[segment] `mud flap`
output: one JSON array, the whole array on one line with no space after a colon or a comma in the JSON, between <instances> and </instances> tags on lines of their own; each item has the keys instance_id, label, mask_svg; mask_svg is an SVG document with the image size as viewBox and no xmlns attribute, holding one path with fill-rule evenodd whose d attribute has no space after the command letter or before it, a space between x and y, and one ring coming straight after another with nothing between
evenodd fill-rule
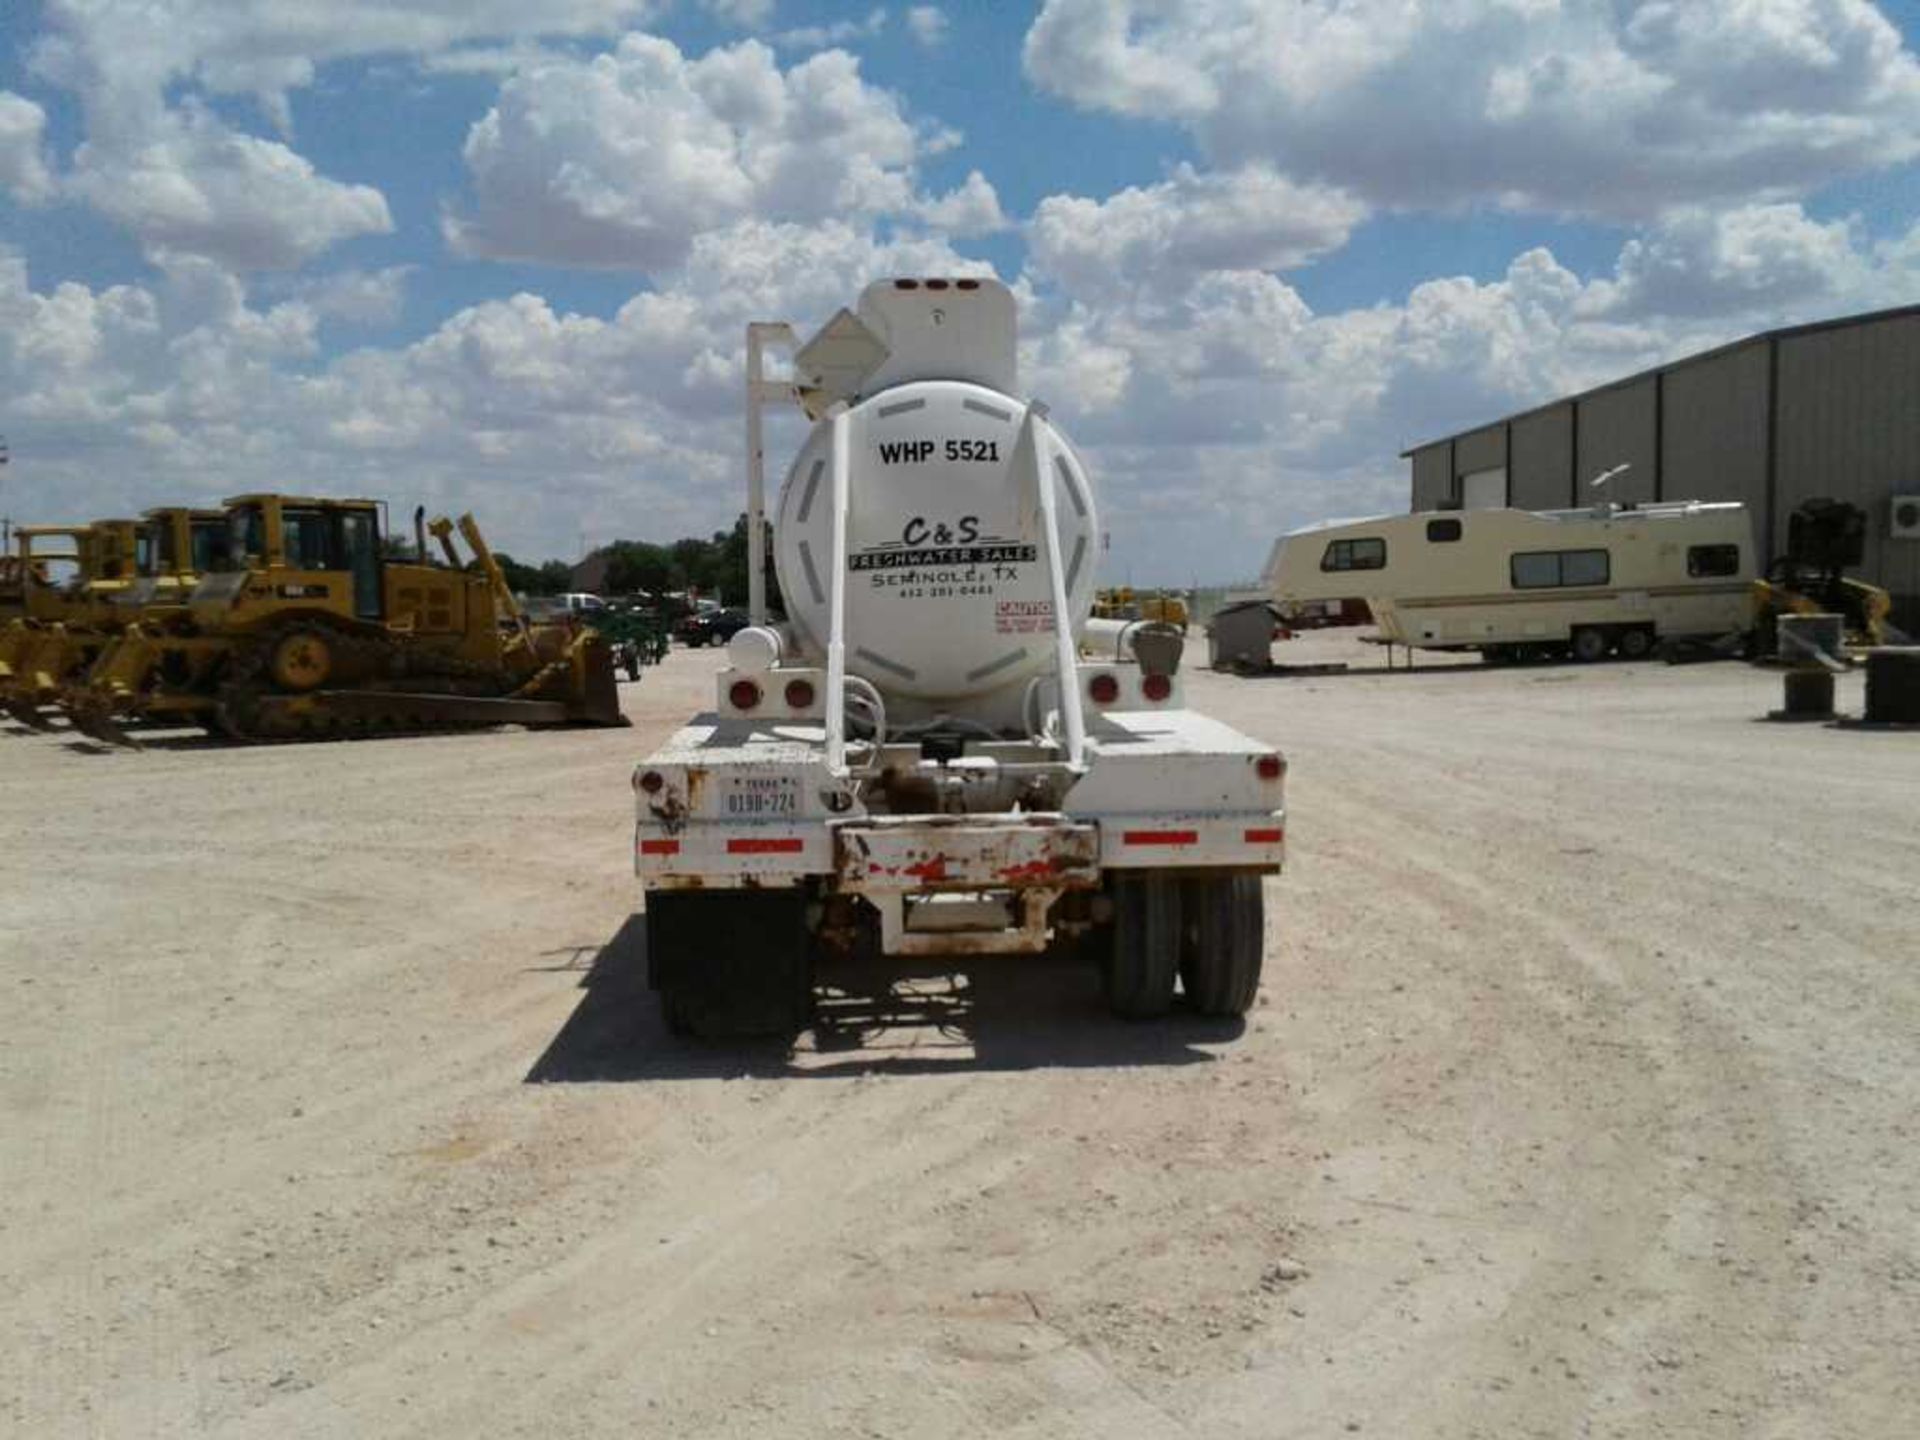
<instances>
[{"instance_id":1,"label":"mud flap","mask_svg":"<svg viewBox=\"0 0 1920 1440\"><path fill-rule=\"evenodd\" d=\"M669 1026L679 1032L711 1037L793 1033L807 1024L812 1010L812 944L807 928L805 891L797 890L648 891L645 910L649 985L659 993Z\"/></svg>"}]
</instances>

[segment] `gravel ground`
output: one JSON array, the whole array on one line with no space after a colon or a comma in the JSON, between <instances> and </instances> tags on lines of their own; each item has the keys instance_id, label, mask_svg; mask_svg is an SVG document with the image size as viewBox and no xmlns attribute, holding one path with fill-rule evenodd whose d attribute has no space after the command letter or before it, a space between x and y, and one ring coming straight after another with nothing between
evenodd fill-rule
<instances>
[{"instance_id":1,"label":"gravel ground","mask_svg":"<svg viewBox=\"0 0 1920 1440\"><path fill-rule=\"evenodd\" d=\"M1119 1024L1102 1013L1093 976L1065 964L997 960L917 979L890 998L847 976L798 1050L699 1048L667 1038L643 989L629 863L629 768L706 695L714 655L682 652L624 692L635 729L236 749L181 735L133 755L23 732L0 736L0 1421L19 1436L1550 1436L1886 1437L1920 1431L1920 735L1761 724L1779 680L1738 665L1381 669L1352 642L1318 637L1282 647L1287 659L1351 659L1342 676L1189 680L1192 702L1289 753L1291 869L1270 885L1266 988L1247 1026Z\"/></svg>"}]
</instances>

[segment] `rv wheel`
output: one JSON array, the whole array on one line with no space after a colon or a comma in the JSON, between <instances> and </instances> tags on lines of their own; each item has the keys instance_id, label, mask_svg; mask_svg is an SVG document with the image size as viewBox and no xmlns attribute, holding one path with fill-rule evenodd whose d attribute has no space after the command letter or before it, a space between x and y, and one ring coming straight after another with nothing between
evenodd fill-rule
<instances>
[{"instance_id":1,"label":"rv wheel","mask_svg":"<svg viewBox=\"0 0 1920 1440\"><path fill-rule=\"evenodd\" d=\"M1115 913L1109 929L1110 949L1106 958L1105 985L1109 1006L1115 1014L1132 1020L1162 1017L1172 1006L1181 948L1181 888L1171 877L1147 873L1114 875L1111 890Z\"/></svg>"},{"instance_id":2,"label":"rv wheel","mask_svg":"<svg viewBox=\"0 0 1920 1440\"><path fill-rule=\"evenodd\" d=\"M1652 652L1656 638L1650 629L1636 627L1622 632L1619 641L1619 652L1623 658L1630 660L1640 660Z\"/></svg>"},{"instance_id":3,"label":"rv wheel","mask_svg":"<svg viewBox=\"0 0 1920 1440\"><path fill-rule=\"evenodd\" d=\"M1584 663L1590 663L1603 659L1609 651L1609 638L1604 630L1593 627L1581 627L1573 632L1571 646L1573 658Z\"/></svg>"}]
</instances>

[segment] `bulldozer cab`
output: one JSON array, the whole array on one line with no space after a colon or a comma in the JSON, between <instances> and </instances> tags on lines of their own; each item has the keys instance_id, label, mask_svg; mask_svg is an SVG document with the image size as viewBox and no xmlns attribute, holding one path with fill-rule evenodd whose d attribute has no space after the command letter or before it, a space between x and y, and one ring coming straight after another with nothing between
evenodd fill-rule
<instances>
[{"instance_id":1,"label":"bulldozer cab","mask_svg":"<svg viewBox=\"0 0 1920 1440\"><path fill-rule=\"evenodd\" d=\"M21 587L20 611L28 618L46 621L66 620L80 613L103 589L109 592L131 582L120 580L121 573L132 574L134 521L67 525L19 526L14 533L18 548L15 560Z\"/></svg>"},{"instance_id":2,"label":"bulldozer cab","mask_svg":"<svg viewBox=\"0 0 1920 1440\"><path fill-rule=\"evenodd\" d=\"M1762 655L1775 653L1774 627L1779 614L1828 612L1842 615L1851 641L1873 646L1886 642L1892 597L1883 588L1847 576L1845 571L1860 564L1864 556L1867 525L1865 512L1848 502L1827 498L1804 500L1789 516L1787 552L1772 561L1763 580L1756 581L1756 648Z\"/></svg>"},{"instance_id":3,"label":"bulldozer cab","mask_svg":"<svg viewBox=\"0 0 1920 1440\"><path fill-rule=\"evenodd\" d=\"M330 612L370 622L381 622L387 615L379 504L370 500L340 500L271 495L249 495L227 500L228 531L227 554L215 570L285 572L273 574L272 591L277 600L307 600Z\"/></svg>"},{"instance_id":4,"label":"bulldozer cab","mask_svg":"<svg viewBox=\"0 0 1920 1440\"><path fill-rule=\"evenodd\" d=\"M140 576L141 522L129 519L96 520L90 528L91 558L83 566L87 571L86 586L97 589L122 589Z\"/></svg>"},{"instance_id":5,"label":"bulldozer cab","mask_svg":"<svg viewBox=\"0 0 1920 1440\"><path fill-rule=\"evenodd\" d=\"M17 527L14 532L16 547L14 566L23 585L47 588L58 588L83 583L92 549L91 526L37 525Z\"/></svg>"},{"instance_id":6,"label":"bulldozer cab","mask_svg":"<svg viewBox=\"0 0 1920 1440\"><path fill-rule=\"evenodd\" d=\"M138 568L141 577L189 582L218 568L227 548L228 528L226 512L178 507L160 507L145 511L139 537Z\"/></svg>"}]
</instances>

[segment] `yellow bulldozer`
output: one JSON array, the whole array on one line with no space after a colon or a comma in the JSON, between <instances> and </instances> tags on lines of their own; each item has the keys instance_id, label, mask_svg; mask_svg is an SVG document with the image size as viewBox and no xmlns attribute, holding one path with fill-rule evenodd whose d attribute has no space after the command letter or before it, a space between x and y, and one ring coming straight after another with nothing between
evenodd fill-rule
<instances>
[{"instance_id":1,"label":"yellow bulldozer","mask_svg":"<svg viewBox=\"0 0 1920 1440\"><path fill-rule=\"evenodd\" d=\"M0 634L0 706L25 723L46 729L42 707L57 702L61 688L83 676L149 606L182 603L224 544L227 520L221 511L165 506L147 511L139 521L109 520L82 527L25 527L17 567L29 577L23 593L21 624ZM50 554L34 547L42 538L67 539L72 548ZM76 573L63 585L51 575L56 562L67 562Z\"/></svg>"},{"instance_id":2,"label":"yellow bulldozer","mask_svg":"<svg viewBox=\"0 0 1920 1440\"><path fill-rule=\"evenodd\" d=\"M0 708L26 723L45 728L38 708L54 699L62 681L89 661L122 619L113 602L136 583L139 521L103 520L84 525L23 526L16 530L16 566L21 576L20 614L0 634Z\"/></svg>"},{"instance_id":3,"label":"yellow bulldozer","mask_svg":"<svg viewBox=\"0 0 1920 1440\"><path fill-rule=\"evenodd\" d=\"M182 604L150 607L61 699L76 729L124 744L128 720L191 722L238 740L314 739L498 725L622 724L610 645L594 631L569 624L533 625L526 620L471 515L427 526L419 513L411 555L385 542L379 501L249 494L226 501L227 552ZM436 564L426 555L429 529L445 560ZM452 538L456 528L473 554L464 560Z\"/></svg>"},{"instance_id":4,"label":"yellow bulldozer","mask_svg":"<svg viewBox=\"0 0 1920 1440\"><path fill-rule=\"evenodd\" d=\"M1765 578L1754 582L1754 627L1748 646L1758 659L1777 655L1777 621L1782 615L1832 613L1843 617L1845 640L1850 649L1905 643L1907 638L1891 623L1892 597L1884 588L1845 575L1845 570L1860 565L1865 551L1867 515L1854 504L1827 498L1805 500L1789 515L1787 551L1770 563Z\"/></svg>"},{"instance_id":5,"label":"yellow bulldozer","mask_svg":"<svg viewBox=\"0 0 1920 1440\"><path fill-rule=\"evenodd\" d=\"M1178 593L1169 591L1137 592L1132 588L1124 586L1097 591L1091 614L1096 618L1149 621L1173 626L1183 632L1189 627L1190 615L1186 599Z\"/></svg>"},{"instance_id":6,"label":"yellow bulldozer","mask_svg":"<svg viewBox=\"0 0 1920 1440\"><path fill-rule=\"evenodd\" d=\"M12 622L26 618L28 598L37 592L79 580L83 541L92 534L89 526L64 527L47 525L14 527L10 552L0 558L0 644L4 644Z\"/></svg>"}]
</instances>

